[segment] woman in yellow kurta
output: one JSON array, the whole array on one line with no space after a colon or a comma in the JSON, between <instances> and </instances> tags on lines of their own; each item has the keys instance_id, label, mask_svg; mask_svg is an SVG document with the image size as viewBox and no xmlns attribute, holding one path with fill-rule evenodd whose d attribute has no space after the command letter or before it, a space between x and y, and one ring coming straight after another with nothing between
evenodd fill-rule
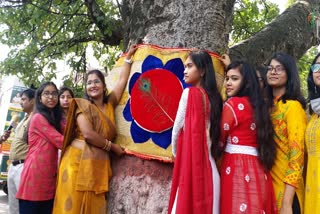
<instances>
[{"instance_id":1,"label":"woman in yellow kurta","mask_svg":"<svg viewBox=\"0 0 320 214\"><path fill-rule=\"evenodd\" d=\"M304 208L305 214L311 214L320 213L320 116L319 118L320 112L320 53L315 58L309 71L308 78L308 97L310 101L310 112L312 115L306 129L305 139L307 150L308 156L306 176L306 180L305 199Z\"/></svg>"},{"instance_id":2,"label":"woman in yellow kurta","mask_svg":"<svg viewBox=\"0 0 320 214\"><path fill-rule=\"evenodd\" d=\"M294 59L289 55L282 53L277 53L272 58L267 69L267 80L270 91L270 99L274 101L271 112L271 116L274 127L277 152L275 163L271 170L271 174L273 181L275 195L280 214L289 213L303 213L304 193L303 169L304 163L304 137L306 125L306 115L304 109L305 105L305 101L300 90L300 85L297 67Z\"/></svg>"},{"instance_id":3,"label":"woman in yellow kurta","mask_svg":"<svg viewBox=\"0 0 320 214\"><path fill-rule=\"evenodd\" d=\"M119 102L129 77L131 65L131 58L136 50L136 46L132 46L128 52L119 79L111 93L107 96L107 91L104 76L99 70L93 70L87 73L86 79L86 89L85 93L88 100L82 99L74 99L71 104L67 117L67 123L65 132L64 145L62 151L62 157L59 169L57 186L53 213L58 214L68 213L69 214L106 213L107 205L105 194L108 190L108 186L109 180L112 174L109 157L109 150L121 156L124 152L120 146L112 143L116 135L114 112L114 108Z\"/></svg>"}]
</instances>

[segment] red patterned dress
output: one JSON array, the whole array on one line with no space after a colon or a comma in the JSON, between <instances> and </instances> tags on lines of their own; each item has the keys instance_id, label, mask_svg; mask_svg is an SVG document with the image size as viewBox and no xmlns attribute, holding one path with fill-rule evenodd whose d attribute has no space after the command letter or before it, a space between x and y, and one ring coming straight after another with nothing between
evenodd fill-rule
<instances>
[{"instance_id":1,"label":"red patterned dress","mask_svg":"<svg viewBox=\"0 0 320 214\"><path fill-rule=\"evenodd\" d=\"M221 214L251 213L254 214L266 214L277 213L276 203L275 203L273 187L270 173L266 171L258 159L258 155L256 137L256 125L253 117L254 113L248 98L246 97L232 97L225 102L223 109L221 124L221 131L222 139L225 149L221 165L221 187L220 206Z\"/></svg>"}]
</instances>

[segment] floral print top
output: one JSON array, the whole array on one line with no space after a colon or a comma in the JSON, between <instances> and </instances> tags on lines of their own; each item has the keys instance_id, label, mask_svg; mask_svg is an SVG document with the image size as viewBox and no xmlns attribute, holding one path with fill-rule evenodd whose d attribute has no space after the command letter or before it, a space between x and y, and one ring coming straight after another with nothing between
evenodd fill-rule
<instances>
[{"instance_id":1,"label":"floral print top","mask_svg":"<svg viewBox=\"0 0 320 214\"><path fill-rule=\"evenodd\" d=\"M281 100L275 100L274 106L272 110L271 115L275 133L274 137L277 149L277 153L274 166L271 170L271 174L273 181L274 189L278 207L280 210L286 183L296 188L296 193L298 197L301 209L303 204L304 185L302 176L304 163L304 141L306 125L307 121L305 112L301 104L295 100L287 100L285 103Z\"/></svg>"}]
</instances>

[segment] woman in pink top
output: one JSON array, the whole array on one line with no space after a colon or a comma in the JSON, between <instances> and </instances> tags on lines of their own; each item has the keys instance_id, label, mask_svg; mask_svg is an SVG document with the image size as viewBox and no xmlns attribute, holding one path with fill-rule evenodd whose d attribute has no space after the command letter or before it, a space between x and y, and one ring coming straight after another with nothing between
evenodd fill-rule
<instances>
[{"instance_id":1,"label":"woman in pink top","mask_svg":"<svg viewBox=\"0 0 320 214\"><path fill-rule=\"evenodd\" d=\"M62 129L61 124L62 112L59 105L58 92L56 85L51 82L46 82L40 86L36 92L36 100L35 113L31 119L28 134L28 139L29 147L27 156L24 164L24 168L22 172L20 185L16 196L19 200L19 208L20 214L43 214L52 212L53 202L56 184L58 149L61 149L63 140Z\"/></svg>"}]
</instances>

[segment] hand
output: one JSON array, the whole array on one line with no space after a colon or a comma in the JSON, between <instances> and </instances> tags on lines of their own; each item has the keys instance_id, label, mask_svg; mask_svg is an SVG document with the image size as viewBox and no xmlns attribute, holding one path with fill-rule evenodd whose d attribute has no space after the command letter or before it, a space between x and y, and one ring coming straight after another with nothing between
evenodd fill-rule
<instances>
[{"instance_id":1,"label":"hand","mask_svg":"<svg viewBox=\"0 0 320 214\"><path fill-rule=\"evenodd\" d=\"M117 144L112 144L111 150L116 154L116 155L121 156L124 154L125 154L124 148L123 148Z\"/></svg>"},{"instance_id":2,"label":"hand","mask_svg":"<svg viewBox=\"0 0 320 214\"><path fill-rule=\"evenodd\" d=\"M223 54L219 59L221 60L225 67L226 69L231 63L231 61L229 55L225 54Z\"/></svg>"},{"instance_id":3,"label":"hand","mask_svg":"<svg viewBox=\"0 0 320 214\"><path fill-rule=\"evenodd\" d=\"M3 135L1 137L1 142L6 141L9 137L11 133L12 132L7 130L5 131L4 131Z\"/></svg>"},{"instance_id":4,"label":"hand","mask_svg":"<svg viewBox=\"0 0 320 214\"><path fill-rule=\"evenodd\" d=\"M131 58L134 54L136 51L138 46L135 44L136 45L131 45L128 52L127 53L127 59L131 59Z\"/></svg>"}]
</instances>

